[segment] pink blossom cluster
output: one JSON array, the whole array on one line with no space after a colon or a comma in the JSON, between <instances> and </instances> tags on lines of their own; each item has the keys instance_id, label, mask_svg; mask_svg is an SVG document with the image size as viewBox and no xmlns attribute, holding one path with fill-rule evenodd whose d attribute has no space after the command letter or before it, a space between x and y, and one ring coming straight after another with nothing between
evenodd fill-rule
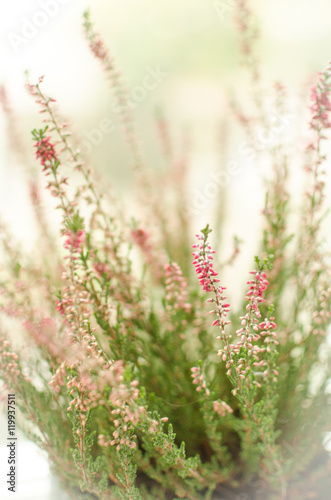
<instances>
[{"instance_id":1,"label":"pink blossom cluster","mask_svg":"<svg viewBox=\"0 0 331 500\"><path fill-rule=\"evenodd\" d=\"M70 259L70 268L66 271L62 273L62 280L66 283L62 290L61 298L57 302L57 310L64 316L67 332L66 334L71 343L78 344L91 340L92 332L95 330L90 328L92 311L91 310L91 300L89 292L85 289L83 277L78 276L77 273L81 268L76 259Z\"/></svg>"},{"instance_id":2,"label":"pink blossom cluster","mask_svg":"<svg viewBox=\"0 0 331 500\"><path fill-rule=\"evenodd\" d=\"M28 91L32 96L37 95L39 94L38 89L38 85L34 84L27 83L25 86L26 87ZM38 82L39 84L43 82L44 78L44 74L43 76L39 77Z\"/></svg>"},{"instance_id":3,"label":"pink blossom cluster","mask_svg":"<svg viewBox=\"0 0 331 500\"><path fill-rule=\"evenodd\" d=\"M62 386L67 385L67 389L72 383L72 376L68 378L67 368L79 374L79 379L86 391L90 393L92 404L92 408L96 406L96 401L100 404L102 404L101 396L102 390L98 392L90 373L97 374L102 370L107 370L107 363L105 358L94 335L90 333L83 334L81 342L78 344L72 335L72 331L65 331L65 337L60 339L57 343L59 351L63 360L54 373L49 384L56 392L60 392ZM58 357L57 362L61 361ZM104 379L102 373L102 381Z\"/></svg>"},{"instance_id":4,"label":"pink blossom cluster","mask_svg":"<svg viewBox=\"0 0 331 500\"><path fill-rule=\"evenodd\" d=\"M65 338L61 337L61 343L58 339L60 336L59 331L59 327L57 323L53 318L48 317L44 317L39 320L32 321L30 320L25 320L23 323L24 328L28 333L31 338L33 338L36 344L37 345L43 348L47 348L51 356L55 358L64 354L64 350L68 347L68 343Z\"/></svg>"},{"instance_id":5,"label":"pink blossom cluster","mask_svg":"<svg viewBox=\"0 0 331 500\"><path fill-rule=\"evenodd\" d=\"M149 243L150 235L143 229L138 228L131 231L131 235L134 242L140 247L144 254L145 253L150 253L152 248L150 242Z\"/></svg>"},{"instance_id":6,"label":"pink blossom cluster","mask_svg":"<svg viewBox=\"0 0 331 500\"><path fill-rule=\"evenodd\" d=\"M71 307L73 304L72 298L68 295L66 295L61 298L61 300L56 300L56 310L60 312L61 315L65 315L67 308L67 307Z\"/></svg>"},{"instance_id":7,"label":"pink blossom cluster","mask_svg":"<svg viewBox=\"0 0 331 500\"><path fill-rule=\"evenodd\" d=\"M193 248L197 248L200 250L193 253L194 259L193 264L196 268L196 274L198 274L199 282L205 292L214 292L216 298L211 298L207 299L207 302L216 302L216 308L210 311L210 314L215 314L219 317L211 324L214 326L220 326L223 334L225 326L231 323L231 321L225 319L230 311L230 304L225 301L227 297L223 294L227 287L218 286L214 286L221 281L217 278L214 277L219 274L213 270L213 255L215 252L208 243L206 237L198 234L197 237L200 243L192 246Z\"/></svg>"},{"instance_id":8,"label":"pink blossom cluster","mask_svg":"<svg viewBox=\"0 0 331 500\"><path fill-rule=\"evenodd\" d=\"M66 239L64 245L65 248L70 250L72 252L76 252L80 250L80 247L84 240L84 238L85 234L83 230L79 230L78 232L70 231L70 230L65 233L66 235Z\"/></svg>"},{"instance_id":9,"label":"pink blossom cluster","mask_svg":"<svg viewBox=\"0 0 331 500\"><path fill-rule=\"evenodd\" d=\"M66 383L67 374L66 367L66 363L64 360L57 368L48 384L56 393L59 393L61 389Z\"/></svg>"},{"instance_id":10,"label":"pink blossom cluster","mask_svg":"<svg viewBox=\"0 0 331 500\"><path fill-rule=\"evenodd\" d=\"M51 138L52 137L48 136L41 139L34 144L34 147L36 147L36 159L40 159L41 163L44 167L43 171L44 170L48 167L44 164L49 163L54 161L56 162L58 161L58 157L55 149L55 145L51 142L50 143Z\"/></svg>"},{"instance_id":11,"label":"pink blossom cluster","mask_svg":"<svg viewBox=\"0 0 331 500\"><path fill-rule=\"evenodd\" d=\"M129 385L124 382L124 360L119 360L111 364L110 369L104 372L105 382L112 388L108 401L111 407L115 408L111 412L114 418L113 422L116 430L112 434L113 439L105 437L102 433L98 437L99 445L106 446L110 445L115 446L118 451L124 444L130 448L135 448L136 444L134 440L136 436L133 433L134 427L140 421L141 417L146 415L145 408L137 405L136 401L139 397L138 380L132 380Z\"/></svg>"},{"instance_id":12,"label":"pink blossom cluster","mask_svg":"<svg viewBox=\"0 0 331 500\"><path fill-rule=\"evenodd\" d=\"M226 403L223 401L214 401L213 403L213 407L214 411L220 415L220 416L225 417L226 415L226 413L233 413L233 409Z\"/></svg>"},{"instance_id":13,"label":"pink blossom cluster","mask_svg":"<svg viewBox=\"0 0 331 500\"><path fill-rule=\"evenodd\" d=\"M18 360L18 355L14 353L9 350L9 342L4 338L0 338L0 348L1 370L6 376L8 383L12 378L16 378L22 375L17 362Z\"/></svg>"},{"instance_id":14,"label":"pink blossom cluster","mask_svg":"<svg viewBox=\"0 0 331 500\"><path fill-rule=\"evenodd\" d=\"M74 291L78 293L73 295L73 291L68 288L63 290L62 300L58 303L57 308L61 313L65 315L69 324L76 325L75 321L76 321L78 314L80 319L77 326L80 327L88 320L89 316L89 312L87 306L89 302L89 296L85 289L80 290L79 283L77 283L77 289Z\"/></svg>"},{"instance_id":15,"label":"pink blossom cluster","mask_svg":"<svg viewBox=\"0 0 331 500\"><path fill-rule=\"evenodd\" d=\"M200 367L192 367L191 370L192 373L191 376L193 379L193 384L197 385L196 391L199 392L203 389L208 397L210 395L210 391L207 387L206 381Z\"/></svg>"},{"instance_id":16,"label":"pink blossom cluster","mask_svg":"<svg viewBox=\"0 0 331 500\"><path fill-rule=\"evenodd\" d=\"M149 268L155 280L158 281L163 278L163 264L167 259L162 251L156 250L155 245L152 245L151 240L151 236L145 229L139 228L131 230L131 237L134 242L140 249L144 257L145 261Z\"/></svg>"},{"instance_id":17,"label":"pink blossom cluster","mask_svg":"<svg viewBox=\"0 0 331 500\"><path fill-rule=\"evenodd\" d=\"M66 384L68 390L70 395L74 396L69 405L66 411L76 410L82 416L83 426L86 422L86 414L95 404L92 406L92 403L96 403L95 402L95 398L91 396L90 385L87 380L77 374L76 376L70 378Z\"/></svg>"},{"instance_id":18,"label":"pink blossom cluster","mask_svg":"<svg viewBox=\"0 0 331 500\"><path fill-rule=\"evenodd\" d=\"M2 395L7 391L12 392L12 387L22 386L22 378L29 382L29 378L23 374L19 365L19 358L17 354L11 350L9 341L3 337L0 340L0 368L3 379L4 384L2 387ZM0 400L2 399L0 395Z\"/></svg>"},{"instance_id":19,"label":"pink blossom cluster","mask_svg":"<svg viewBox=\"0 0 331 500\"><path fill-rule=\"evenodd\" d=\"M331 88L329 83L329 79L331 75L331 62L329 65L325 70L326 71L320 73L320 79L318 83L312 87L311 92L311 97L312 103L310 107L312 114L310 125L312 129L319 131L322 129L326 129L331 127L331 123L329 117L329 113L331 110L330 98L329 96Z\"/></svg>"},{"instance_id":20,"label":"pink blossom cluster","mask_svg":"<svg viewBox=\"0 0 331 500\"><path fill-rule=\"evenodd\" d=\"M330 323L331 315L330 307L331 301L331 288L326 288L328 289L323 289L319 291L318 302L318 308L314 311L312 315L313 321L312 323L313 329L312 331L313 335L321 335L325 337L327 333L325 329L321 328L321 324Z\"/></svg>"},{"instance_id":21,"label":"pink blossom cluster","mask_svg":"<svg viewBox=\"0 0 331 500\"><path fill-rule=\"evenodd\" d=\"M200 243L192 245L192 249L193 248L199 249L191 254L194 258L193 265L196 267L195 271L199 279L199 283L202 287L204 291L209 292L215 291L214 284L221 281L215 277L219 274L213 270L213 256L212 256L215 252L208 243L204 235L196 234L196 236Z\"/></svg>"},{"instance_id":22,"label":"pink blossom cluster","mask_svg":"<svg viewBox=\"0 0 331 500\"><path fill-rule=\"evenodd\" d=\"M109 438L102 434L98 435L98 444L105 447L109 446L116 446L116 450L119 451L124 445L132 449L136 448L136 443L133 439L137 436L131 435L133 431L133 426L125 424L120 428L115 430L112 435L113 439Z\"/></svg>"},{"instance_id":23,"label":"pink blossom cluster","mask_svg":"<svg viewBox=\"0 0 331 500\"><path fill-rule=\"evenodd\" d=\"M95 56L103 61L107 58L108 54L108 51L104 43L100 37L99 35L95 35L94 37L90 39L90 48L92 52Z\"/></svg>"},{"instance_id":24,"label":"pink blossom cluster","mask_svg":"<svg viewBox=\"0 0 331 500\"><path fill-rule=\"evenodd\" d=\"M255 279L247 281L247 284L250 285L247 293L246 294L245 299L250 302L246 308L248 310L253 309L257 318L261 317L259 309L259 304L265 301L263 295L269 284L267 277L265 272L252 271L249 273L255 275Z\"/></svg>"},{"instance_id":25,"label":"pink blossom cluster","mask_svg":"<svg viewBox=\"0 0 331 500\"><path fill-rule=\"evenodd\" d=\"M221 335L217 336L218 340L222 339L224 341L223 360L225 361L228 357L229 350L228 345L228 339L225 334L225 327L231 323L231 321L226 319L228 314L230 311L230 304L226 300L227 298L224 294L226 287L219 286L214 284L220 282L219 278L214 278L219 274L213 270L213 256L214 252L207 240L207 235L203 234L201 235L196 235L199 241L198 244L193 245L193 248L198 248L199 251L193 253L194 258L193 265L195 265L199 280L199 283L205 292L214 292L214 297L207 299L207 302L215 304L215 308L210 311L209 314L214 314L218 317L213 321L212 326L218 326L221 330ZM231 334L228 338L232 338ZM232 363L230 359L227 360Z\"/></svg>"},{"instance_id":26,"label":"pink blossom cluster","mask_svg":"<svg viewBox=\"0 0 331 500\"><path fill-rule=\"evenodd\" d=\"M270 353L272 344L277 345L276 334L274 331L277 326L274 321L274 317L267 318L261 322L261 313L258 305L265 301L263 295L269 284L265 272L251 271L255 278L247 282L249 289L245 298L249 302L246 307L247 313L240 317L242 327L236 331L237 336L239 339L235 344L231 344L218 351L218 355L222 356L223 360L227 362L226 366L228 376L235 374L237 379L239 379L239 387L246 378L252 367L261 367L268 366L268 362L264 359L260 360L260 354L265 352ZM252 342L260 341L261 337L265 337L266 348ZM258 374L265 378L270 376L269 368L265 368L263 372ZM247 357L239 356L243 347L247 352ZM238 358L235 369L233 368L235 355ZM254 384L261 388L260 382L254 380ZM274 373L271 375L276 375L279 373ZM236 388L234 394L238 391Z\"/></svg>"},{"instance_id":27,"label":"pink blossom cluster","mask_svg":"<svg viewBox=\"0 0 331 500\"><path fill-rule=\"evenodd\" d=\"M109 265L105 263L101 262L97 262L95 263L94 263L93 267L96 273L101 277L105 275L106 275L107 279L109 280L113 277L114 273L111 269Z\"/></svg>"},{"instance_id":28,"label":"pink blossom cluster","mask_svg":"<svg viewBox=\"0 0 331 500\"><path fill-rule=\"evenodd\" d=\"M165 274L166 278L165 282L166 298L168 305L166 306L167 310L176 309L176 310L181 309L188 311L193 307L187 301L187 294L186 290L187 286L187 281L183 276L180 267L175 263L170 263L164 265Z\"/></svg>"},{"instance_id":29,"label":"pink blossom cluster","mask_svg":"<svg viewBox=\"0 0 331 500\"><path fill-rule=\"evenodd\" d=\"M80 364L76 362L69 367L77 373L73 376L71 375L66 377L67 381L66 386L69 391L69 394L73 397L66 411L74 411L78 417L80 424L75 433L82 438L85 436L88 415L91 409L96 407L100 404L102 404L102 396L98 390L98 386L96 381L92 378L91 371L86 370L84 363ZM93 363L95 370L96 366L95 363Z\"/></svg>"}]
</instances>

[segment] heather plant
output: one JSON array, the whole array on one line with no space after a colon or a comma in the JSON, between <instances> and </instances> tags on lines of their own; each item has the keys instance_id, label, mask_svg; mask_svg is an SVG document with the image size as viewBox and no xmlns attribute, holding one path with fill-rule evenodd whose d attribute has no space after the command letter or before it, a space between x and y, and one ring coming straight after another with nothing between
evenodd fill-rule
<instances>
[{"instance_id":1,"label":"heather plant","mask_svg":"<svg viewBox=\"0 0 331 500\"><path fill-rule=\"evenodd\" d=\"M2 88L1 100L15 148L27 165L26 174L39 231L34 253L25 252L1 221L2 266L1 271L1 322L0 359L2 394L16 393L22 430L47 453L53 471L71 498L104 499L290 499L327 498L330 464L322 442L327 431L331 432L329 400L330 352L327 335L330 324L331 284L329 254L324 241L326 146L330 121L331 64L319 75L311 93L310 139L304 147L300 141L295 148L302 151L302 167L309 179L296 218L296 231L291 230L293 211L289 175L292 159L287 144L280 141L264 152L270 167L262 216L264 221L259 251L239 283L225 281L225 270L232 267L243 246L236 237L232 256L222 264L219 259L221 212L218 199L214 221L218 240L212 241L211 222L194 235L186 188L189 163L186 158L174 159L167 122L161 112L156 119L168 167L166 183L147 167L128 100L128 91L109 51L93 27L88 12L84 14L84 29L91 51L99 61L111 85L119 119L132 159L132 171L136 178L137 206L134 219L116 198L111 188L105 189L71 137L67 124L60 119L54 99L45 94L43 77L26 88L38 105L44 123L32 131L36 163L24 153L12 108ZM266 124L269 104L260 90L263 84L254 47L257 35L252 14L246 1L240 1L236 13L243 58L253 86L253 105L246 114L239 101L231 105L251 145L256 126ZM46 180L46 189L54 199L61 218L58 236L51 231L42 207L40 171ZM278 83L274 89L274 112L278 117L286 112L286 90ZM232 307L227 293L232 296L246 286L238 307Z\"/></svg>"}]
</instances>

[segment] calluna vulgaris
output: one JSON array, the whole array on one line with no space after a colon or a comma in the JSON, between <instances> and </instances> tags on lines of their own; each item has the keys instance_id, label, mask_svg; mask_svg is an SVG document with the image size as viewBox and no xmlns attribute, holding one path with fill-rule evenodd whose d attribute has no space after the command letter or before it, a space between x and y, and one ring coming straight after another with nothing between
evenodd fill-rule
<instances>
[{"instance_id":1,"label":"calluna vulgaris","mask_svg":"<svg viewBox=\"0 0 331 500\"><path fill-rule=\"evenodd\" d=\"M84 29L92 54L99 60L113 88L116 108L131 156L141 214L139 221L130 218L110 189L103 189L73 143L66 124L59 120L53 98L47 97L42 80L26 86L41 111L44 125L32 132L38 168L24 155L11 106L2 88L1 103L8 119L9 135L25 164L31 199L40 233L35 254L24 253L1 222L2 263L1 272L1 318L0 361L3 397L15 392L23 431L47 452L53 472L72 498L101 499L291 499L326 498L330 489L330 463L322 442L330 428L328 380L330 376L327 332L330 324L330 282L329 257L320 231L325 214L325 145L330 122L331 63L319 76L311 91L310 140L306 146L295 145L296 155L303 149L303 169L309 178L294 236L288 222L293 210L289 187L289 166L293 160L288 143L280 141L266 153L271 170L263 213L264 225L259 254L242 280L246 289L239 306L232 307L226 294L233 296L235 284L225 282L224 276L240 251L240 241L236 238L232 258L220 265L209 225L193 236L187 196L187 156L175 159L165 118L158 115L158 128L170 173L165 182L147 169L128 101L129 95L114 61L85 12ZM258 30L246 0L240 1L235 12L244 64L251 78L254 106L247 115L241 106L233 104L234 114L243 125L248 141L252 141L257 124L265 125L270 111L263 97L255 47ZM60 237L56 240L43 210L37 170L42 171L62 218ZM282 85L275 84L273 113L280 117L286 113L286 93ZM219 232L222 209L218 209L214 225ZM64 176L68 165L72 168L72 178Z\"/></svg>"}]
</instances>

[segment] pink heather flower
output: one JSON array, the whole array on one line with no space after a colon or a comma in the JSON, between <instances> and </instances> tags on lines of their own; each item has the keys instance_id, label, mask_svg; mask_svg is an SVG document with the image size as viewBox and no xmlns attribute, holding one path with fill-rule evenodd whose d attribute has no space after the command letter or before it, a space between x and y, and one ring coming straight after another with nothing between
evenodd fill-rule
<instances>
[{"instance_id":1,"label":"pink heather flower","mask_svg":"<svg viewBox=\"0 0 331 500\"><path fill-rule=\"evenodd\" d=\"M68 231L64 234L66 234L67 238L65 242L64 247L73 251L79 250L80 246L84 240L84 231L80 229L77 233L70 231Z\"/></svg>"},{"instance_id":2,"label":"pink heather flower","mask_svg":"<svg viewBox=\"0 0 331 500\"><path fill-rule=\"evenodd\" d=\"M233 375L238 381L239 385L235 388L236 393L249 373L251 365L257 367L265 367L268 363L264 360L259 361L259 354L265 352L271 353L271 344L278 344L274 330L278 327L274 321L274 317L267 318L261 322L261 313L259 307L264 300L263 295L269 283L265 271L253 271L249 273L254 275L254 279L248 280L249 289L245 298L249 303L246 307L247 313L240 318L242 326L236 332L238 340L235 344L225 344L224 348L219 350L218 354L226 364L227 376ZM242 348L246 348L248 357L246 361L242 360L236 367L233 363L233 356L240 354ZM258 341L265 336L264 340L266 347L253 343ZM264 370L262 378L266 379L268 372ZM253 383L259 387L262 385L255 380ZM223 304L223 306L228 306L228 304Z\"/></svg>"},{"instance_id":3,"label":"pink heather flower","mask_svg":"<svg viewBox=\"0 0 331 500\"><path fill-rule=\"evenodd\" d=\"M64 386L66 382L66 375L67 377L65 362L62 362L61 364L56 370L54 374L48 384L51 387L58 393L60 392L62 386Z\"/></svg>"},{"instance_id":4,"label":"pink heather flower","mask_svg":"<svg viewBox=\"0 0 331 500\"><path fill-rule=\"evenodd\" d=\"M51 162L52 160L57 161L58 161L58 157L56 152L55 150L55 146L50 141L51 138L52 137L48 136L38 141L37 142L34 146L37 150L36 151L36 158L41 160L41 164L45 167L45 163L47 162Z\"/></svg>"},{"instance_id":5,"label":"pink heather flower","mask_svg":"<svg viewBox=\"0 0 331 500\"><path fill-rule=\"evenodd\" d=\"M70 309L71 307L73 304L73 303L72 299L66 298L62 298L61 302L60 300L57 300L56 303L56 310L60 312L61 315L65 315L66 314L66 310L69 306Z\"/></svg>"},{"instance_id":6,"label":"pink heather flower","mask_svg":"<svg viewBox=\"0 0 331 500\"><path fill-rule=\"evenodd\" d=\"M213 283L219 282L219 279L214 278L219 274L213 270L213 258L212 254L216 252L211 249L211 245L207 244L207 240L204 236L197 234L197 237L200 243L191 247L198 248L199 251L193 252L192 254L194 257L193 265L195 265L197 276L198 274L199 282L205 292L210 292L214 291Z\"/></svg>"},{"instance_id":7,"label":"pink heather flower","mask_svg":"<svg viewBox=\"0 0 331 500\"><path fill-rule=\"evenodd\" d=\"M215 302L216 308L210 311L210 314L214 314L218 317L213 321L212 326L219 326L221 330L222 335L225 345L227 345L227 339L225 335L224 327L232 322L225 319L230 311L230 303L225 302L226 298L224 295L225 287L216 285L221 281L215 277L219 274L213 269L213 255L215 252L208 243L208 235L210 231L207 225L206 229L202 230L202 234L197 234L196 236L199 242L191 247L197 250L192 254L194 258L193 264L196 269L196 274L198 275L199 283L205 292L214 292L214 298L207 299L207 302Z\"/></svg>"},{"instance_id":8,"label":"pink heather flower","mask_svg":"<svg viewBox=\"0 0 331 500\"><path fill-rule=\"evenodd\" d=\"M34 339L36 345L43 347L47 346L47 348L52 356L59 356L62 351L68 346L65 343L63 337L59 343L58 326L56 322L53 318L48 317L44 317L38 321L33 321L27 320L23 322L24 329L28 332L30 337Z\"/></svg>"},{"instance_id":9,"label":"pink heather flower","mask_svg":"<svg viewBox=\"0 0 331 500\"><path fill-rule=\"evenodd\" d=\"M312 103L310 107L312 114L312 118L310 124L311 128L315 130L326 129L331 127L331 123L329 119L329 113L331 110L331 106L329 98L329 94L331 89L329 82L329 79L331 75L331 64L329 64L325 71L321 73L320 79L318 83L312 87L311 92L311 99Z\"/></svg>"},{"instance_id":10,"label":"pink heather flower","mask_svg":"<svg viewBox=\"0 0 331 500\"><path fill-rule=\"evenodd\" d=\"M206 396L210 396L210 392L207 386L206 382L204 378L204 374L202 372L200 367L195 367L191 368L192 375L191 376L193 379L192 383L197 386L196 391L199 392L202 390L204 390L206 394Z\"/></svg>"},{"instance_id":11,"label":"pink heather flower","mask_svg":"<svg viewBox=\"0 0 331 500\"><path fill-rule=\"evenodd\" d=\"M104 61L107 57L108 53L108 51L104 44L104 43L98 35L97 35L92 39L90 41L90 46L91 50L96 57Z\"/></svg>"},{"instance_id":12,"label":"pink heather flower","mask_svg":"<svg viewBox=\"0 0 331 500\"><path fill-rule=\"evenodd\" d=\"M106 275L108 280L109 279L113 276L114 272L110 269L109 265L105 263L98 262L93 265L94 269L99 276L103 276Z\"/></svg>"},{"instance_id":13,"label":"pink heather flower","mask_svg":"<svg viewBox=\"0 0 331 500\"><path fill-rule=\"evenodd\" d=\"M226 413L233 413L233 409L223 401L214 401L213 403L213 407L214 411L223 417L225 417Z\"/></svg>"},{"instance_id":14,"label":"pink heather flower","mask_svg":"<svg viewBox=\"0 0 331 500\"><path fill-rule=\"evenodd\" d=\"M187 282L183 276L180 267L175 263L164 264L165 275L166 279L165 281L166 301L172 305L166 306L177 310L182 309L189 311L192 305L186 302L187 298L187 291L186 293Z\"/></svg>"},{"instance_id":15,"label":"pink heather flower","mask_svg":"<svg viewBox=\"0 0 331 500\"><path fill-rule=\"evenodd\" d=\"M15 387L22 388L22 381L23 377L27 382L29 379L22 371L19 363L19 359L18 355L11 350L11 346L8 340L6 340L3 336L0 340L0 370L2 377L3 384L2 387L2 394L0 397L0 401L3 401L2 395L7 391L8 392L15 392Z\"/></svg>"},{"instance_id":16,"label":"pink heather flower","mask_svg":"<svg viewBox=\"0 0 331 500\"><path fill-rule=\"evenodd\" d=\"M150 252L151 250L151 246L149 241L150 237L148 233L143 229L137 229L131 231L132 238L135 243L141 248L143 252Z\"/></svg>"},{"instance_id":17,"label":"pink heather flower","mask_svg":"<svg viewBox=\"0 0 331 500\"><path fill-rule=\"evenodd\" d=\"M156 248L154 244L151 243L151 237L149 233L143 229L139 228L131 230L132 239L137 245L140 249L152 275L155 281L157 282L161 279L163 280L164 276L163 269L164 264L168 259L162 251L162 250Z\"/></svg>"},{"instance_id":18,"label":"pink heather flower","mask_svg":"<svg viewBox=\"0 0 331 500\"><path fill-rule=\"evenodd\" d=\"M261 316L259 309L259 304L265 301L263 295L269 284L268 280L266 279L266 275L265 271L260 273L255 271L251 271L250 274L255 274L255 280L250 280L246 283L250 286L245 298L246 300L250 301L250 306L249 304L248 309L254 309L257 318Z\"/></svg>"}]
</instances>

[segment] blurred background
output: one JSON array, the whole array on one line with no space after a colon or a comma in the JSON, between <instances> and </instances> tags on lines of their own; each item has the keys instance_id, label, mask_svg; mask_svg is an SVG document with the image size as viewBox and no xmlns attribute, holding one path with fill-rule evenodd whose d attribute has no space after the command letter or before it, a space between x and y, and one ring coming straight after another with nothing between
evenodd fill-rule
<instances>
[{"instance_id":1,"label":"blurred background","mask_svg":"<svg viewBox=\"0 0 331 500\"><path fill-rule=\"evenodd\" d=\"M129 158L113 108L112 96L99 64L90 53L82 32L82 13L91 2L92 18L118 63L132 96L134 112L149 165L156 170L162 166L159 140L156 133L155 110L160 106L170 125L175 147L179 148L183 129L189 130L191 139L190 154L195 173L190 187L192 198L197 197L197 189L208 182L208 175L218 167L220 125L227 128L229 98L236 91L240 96L245 86L236 36L232 19L238 0L179 0L171 4L162 0L156 3L149 0L97 1L73 0L17 0L3 7L1 19L1 55L0 82L5 85L10 102L19 119L22 136L33 158L30 130L42 124L37 107L24 88L26 80L34 84L39 76L45 75L43 91L57 99L62 116L67 117L78 139L83 141L82 150L90 155L94 167L105 174L124 196L133 181L128 166ZM261 35L258 50L266 85L277 80L285 85L292 100L294 116L286 130L287 135L295 134L297 123L309 99L306 83L314 81L314 75L325 66L331 57L330 4L327 0L254 1L252 5L257 14ZM8 140L3 132L1 136L0 187L0 209L17 234L31 241L31 212L21 209L27 198L19 163L6 146ZM154 88L141 93L141 87L145 76L152 71L160 74ZM238 161L240 137L235 137L226 161ZM97 131L105 118L112 121L112 130L99 138ZM252 165L229 187L247 182L246 175L253 179ZM197 220L197 229L209 205L201 203ZM252 207L252 215L261 202L258 197ZM240 221L234 220L234 231L240 228ZM0 126L5 129L4 119L1 113Z\"/></svg>"},{"instance_id":2,"label":"blurred background","mask_svg":"<svg viewBox=\"0 0 331 500\"><path fill-rule=\"evenodd\" d=\"M40 75L45 75L43 87L46 93L57 99L61 115L67 118L96 170L106 176L119 192L123 201L129 205L129 195L133 180L128 166L129 156L120 132L111 94L99 64L90 53L82 31L82 14L85 8L91 6L92 19L116 59L130 91L135 115L148 163L153 169L164 167L156 130L155 110L161 108L168 121L175 148L180 152L183 130L189 130L193 174L188 187L196 217L194 230L198 230L208 217L213 196L198 199L219 164L220 135L227 133L229 95L246 92L237 41L232 19L237 0L178 0L171 2L164 0L97 0L90 2L83 0L16 0L12 2L2 2L0 21L1 30L0 81L5 87L28 151L33 159L30 131L42 123L37 107L24 88L25 81L35 83ZM309 101L308 82L314 82L316 73L324 68L331 58L331 3L327 0L257 0L250 2L258 18L261 36L258 52L266 86L277 80L288 88L290 119L284 133L292 138L307 125L308 117L304 110ZM228 161L237 161L241 167L240 175L233 176L227 192L230 207L225 209L231 217L226 218L225 231L226 239L236 234L246 242L245 253L251 259L256 243L251 236L259 223L252 222L263 206L263 191L259 189L258 172L240 153L242 137L234 135L230 141L230 149L223 153ZM23 171L24 167L9 148L4 116L0 112L0 215L27 247L33 245L33 223ZM45 456L22 437L19 441L19 488L15 500L62 498L50 474ZM9 498L2 472L0 479L0 498ZM143 82L148 73L156 83L151 90L144 89ZM5 471L5 450L3 446L0 450L0 470ZM100 133L105 119L111 120L111 130ZM250 197L246 199L243 193L248 191L251 187Z\"/></svg>"}]
</instances>

